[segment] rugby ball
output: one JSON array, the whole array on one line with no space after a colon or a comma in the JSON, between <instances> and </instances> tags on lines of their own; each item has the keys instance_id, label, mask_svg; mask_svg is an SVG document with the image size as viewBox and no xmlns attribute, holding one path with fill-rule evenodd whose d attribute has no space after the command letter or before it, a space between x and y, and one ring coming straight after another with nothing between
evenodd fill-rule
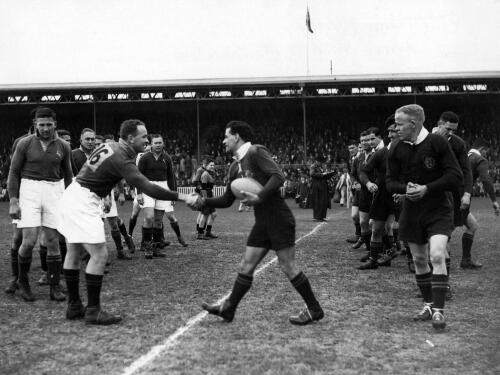
<instances>
[{"instance_id":1,"label":"rugby ball","mask_svg":"<svg viewBox=\"0 0 500 375\"><path fill-rule=\"evenodd\" d=\"M246 198L246 196L240 192L243 191L250 192L256 194L260 193L263 189L263 186L259 182L252 178L248 177L238 178L231 182L231 189L236 198L241 200Z\"/></svg>"}]
</instances>

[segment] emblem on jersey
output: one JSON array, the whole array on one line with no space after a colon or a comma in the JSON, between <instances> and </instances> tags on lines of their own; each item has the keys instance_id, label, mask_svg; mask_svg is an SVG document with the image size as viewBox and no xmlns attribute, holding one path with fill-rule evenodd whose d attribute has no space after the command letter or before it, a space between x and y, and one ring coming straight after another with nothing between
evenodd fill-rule
<instances>
[{"instance_id":1,"label":"emblem on jersey","mask_svg":"<svg viewBox=\"0 0 500 375\"><path fill-rule=\"evenodd\" d=\"M93 151L88 160L87 159L87 164L91 170L95 172L102 164L105 160L114 154L113 150L112 149L109 144L103 144Z\"/></svg>"},{"instance_id":2,"label":"emblem on jersey","mask_svg":"<svg viewBox=\"0 0 500 375\"><path fill-rule=\"evenodd\" d=\"M435 165L436 165L436 161L433 157L429 156L424 156L424 161L423 159L424 165L427 169L434 169Z\"/></svg>"}]
</instances>

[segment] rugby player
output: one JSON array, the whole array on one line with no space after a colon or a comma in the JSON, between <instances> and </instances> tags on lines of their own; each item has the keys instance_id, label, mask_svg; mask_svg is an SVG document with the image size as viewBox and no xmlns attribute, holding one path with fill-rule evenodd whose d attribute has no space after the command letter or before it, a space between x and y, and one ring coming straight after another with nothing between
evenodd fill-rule
<instances>
[{"instance_id":1,"label":"rugby player","mask_svg":"<svg viewBox=\"0 0 500 375\"><path fill-rule=\"evenodd\" d=\"M163 217L166 212L172 228L176 234L179 242L182 246L187 246L181 234L178 222L174 214L173 202L165 200L158 200L148 196L137 188L137 200L139 204L143 205L144 211L144 222L142 230L142 243L145 244L145 255L146 259L151 259L154 257L165 257L165 254L160 251L160 245L162 241L163 233ZM151 181L155 184L169 190L175 191L177 188L173 165L171 157L165 152L163 137L159 134L153 134L151 137L151 152L145 153L140 159L138 165L139 171Z\"/></svg>"},{"instance_id":2,"label":"rugby player","mask_svg":"<svg viewBox=\"0 0 500 375\"><path fill-rule=\"evenodd\" d=\"M134 191L135 190L133 203L131 216L129 220L128 232L131 237L133 237L133 232L135 228L139 214L141 211L143 207L138 203L137 198L137 191L134 187ZM138 165L140 159L145 153L150 151L150 141L148 136L148 141L146 142L145 151L145 152L138 153L136 159L136 165Z\"/></svg>"},{"instance_id":3,"label":"rugby player","mask_svg":"<svg viewBox=\"0 0 500 375\"><path fill-rule=\"evenodd\" d=\"M409 243L415 264L417 285L421 291L424 301L424 307L420 313L413 318L417 321L432 320L432 324L435 329L443 329L446 325L444 314L445 298L448 287L448 277L445 264L446 245L453 228L453 209L447 193L462 182L463 176L449 143L441 136L429 133L423 126L425 115L422 106L411 104L396 109L395 122L400 140L391 147L388 157L386 185L389 192L399 194L406 194L399 222L401 238ZM429 254L432 265L432 271L428 262Z\"/></svg>"},{"instance_id":4,"label":"rugby player","mask_svg":"<svg viewBox=\"0 0 500 375\"><path fill-rule=\"evenodd\" d=\"M35 297L31 290L29 282L29 273L32 257L32 251L37 239L41 227L47 248L47 266L49 277L50 291L49 295L52 300L61 301L66 298L59 285L61 270L61 256L59 246L59 235L56 229L57 223L57 204L61 197L64 190L71 182L73 177L71 166L71 150L68 144L56 135L56 115L54 111L45 107L38 107L35 113L36 134L31 135L20 140L15 150L9 171L8 186L10 201L9 213L13 219L19 219L18 228L22 228L22 240L18 257L19 267L18 282L21 296L26 301L34 301ZM60 181L64 178L64 186Z\"/></svg>"},{"instance_id":5,"label":"rugby player","mask_svg":"<svg viewBox=\"0 0 500 375\"><path fill-rule=\"evenodd\" d=\"M200 167L196 170L195 175L192 182L195 186L195 192L202 195L201 178L202 174L206 171L207 160L208 159L204 158L201 163ZM204 216L201 211L198 214L196 222L196 227L197 239L204 239L204 234L205 228L200 226L200 222L203 220L203 216Z\"/></svg>"},{"instance_id":6,"label":"rugby player","mask_svg":"<svg viewBox=\"0 0 500 375\"><path fill-rule=\"evenodd\" d=\"M147 138L147 130L143 121L131 119L123 122L120 127L120 137L119 142L106 143L95 149L73 182L64 193L59 206L59 220L58 229L65 236L68 243L68 252L64 266L64 270L68 291L68 307L66 311L66 319L85 318L86 324L107 325L121 322L121 317L107 313L101 308L100 297L104 270L108 254L103 224L101 219L100 200L111 193L114 186L123 179L152 197L165 200L181 200L192 204L196 203L196 195L187 195L167 190L148 181L139 171L135 163L136 153L144 151ZM79 293L80 255L85 249L90 255L85 274L88 299L86 309L82 303Z\"/></svg>"},{"instance_id":7,"label":"rugby player","mask_svg":"<svg viewBox=\"0 0 500 375\"><path fill-rule=\"evenodd\" d=\"M90 156L95 147L95 143L96 137L94 130L89 128L85 128L81 131L80 140L80 146L72 151L72 166L73 174L76 176Z\"/></svg>"},{"instance_id":8,"label":"rugby player","mask_svg":"<svg viewBox=\"0 0 500 375\"><path fill-rule=\"evenodd\" d=\"M240 265L240 269L229 298L219 305L203 303L202 307L211 314L219 316L229 323L233 320L238 304L251 287L255 269L271 248L275 251L282 270L305 301L307 307L297 315L289 317L292 324L303 325L323 319L324 313L312 290L308 279L303 272L297 270L295 264L295 219L291 211L281 196L280 189L284 181L283 173L266 148L260 145L252 145L253 129L250 125L242 121L232 121L227 124L223 143L227 151L233 153L235 160L230 166L228 175L229 179L224 195L216 198L199 198L202 207L222 208L231 206L235 199L230 186L232 181L239 177L246 176L252 177L261 183L264 188L259 194L245 193L244 203L254 207L255 223L247 240L246 250Z\"/></svg>"},{"instance_id":9,"label":"rugby player","mask_svg":"<svg viewBox=\"0 0 500 375\"><path fill-rule=\"evenodd\" d=\"M206 168L201 177L201 193L204 198L213 198L213 188L215 180L215 162L209 159ZM204 235L202 239L214 239L218 237L211 232L215 219L217 215L215 208L209 207L204 207L202 210L203 218L200 223L200 227L206 228Z\"/></svg>"},{"instance_id":10,"label":"rugby player","mask_svg":"<svg viewBox=\"0 0 500 375\"><path fill-rule=\"evenodd\" d=\"M358 178L358 165L361 161L364 156L364 147L361 141L360 141L357 147L357 151L356 155L352 159L350 169L350 175L352 186L352 198L351 217L353 221L355 228L355 237L352 239L348 239L346 242L353 243L352 248L357 249L361 247L363 243L363 240L361 236L361 227L359 217L359 192L361 188Z\"/></svg>"}]
</instances>

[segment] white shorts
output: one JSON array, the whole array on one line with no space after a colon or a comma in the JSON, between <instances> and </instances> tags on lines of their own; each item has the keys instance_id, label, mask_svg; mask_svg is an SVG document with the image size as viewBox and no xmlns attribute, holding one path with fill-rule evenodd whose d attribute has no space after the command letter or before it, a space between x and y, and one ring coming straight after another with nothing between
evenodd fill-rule
<instances>
[{"instance_id":1,"label":"white shorts","mask_svg":"<svg viewBox=\"0 0 500 375\"><path fill-rule=\"evenodd\" d=\"M116 202L114 198L114 193L112 190L111 197L111 207L109 212L107 213L104 212L104 208L102 204L102 199L100 206L102 214L101 215L102 218L117 217L118 215Z\"/></svg>"},{"instance_id":2,"label":"white shorts","mask_svg":"<svg viewBox=\"0 0 500 375\"><path fill-rule=\"evenodd\" d=\"M104 224L101 217L101 208L100 206L101 198L88 189L81 186L78 182L75 181L65 190L59 205L58 230L66 239L67 243L81 243L96 244L105 243L105 235Z\"/></svg>"},{"instance_id":3,"label":"white shorts","mask_svg":"<svg viewBox=\"0 0 500 375\"><path fill-rule=\"evenodd\" d=\"M172 201L158 200L151 197L143 193L144 204L143 205L144 208L153 208L158 210L162 210L166 212L173 212L174 210L172 203ZM150 182L163 188L169 190L168 183L167 181L150 181Z\"/></svg>"},{"instance_id":4,"label":"white shorts","mask_svg":"<svg viewBox=\"0 0 500 375\"><path fill-rule=\"evenodd\" d=\"M19 204L21 211L21 218L17 224L17 228L37 227L42 226L54 229L57 227L57 210L58 204L64 191L64 183L61 184L61 181L41 181L22 178L19 191Z\"/></svg>"}]
</instances>

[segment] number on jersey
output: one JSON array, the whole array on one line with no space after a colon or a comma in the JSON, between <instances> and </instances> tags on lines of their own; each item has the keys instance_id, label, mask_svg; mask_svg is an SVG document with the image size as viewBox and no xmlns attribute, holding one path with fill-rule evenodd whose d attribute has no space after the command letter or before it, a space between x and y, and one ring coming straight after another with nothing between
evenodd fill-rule
<instances>
[{"instance_id":1,"label":"number on jersey","mask_svg":"<svg viewBox=\"0 0 500 375\"><path fill-rule=\"evenodd\" d=\"M88 160L87 163L90 169L95 172L102 164L106 159L113 155L113 151L109 144L103 144L93 151Z\"/></svg>"}]
</instances>

